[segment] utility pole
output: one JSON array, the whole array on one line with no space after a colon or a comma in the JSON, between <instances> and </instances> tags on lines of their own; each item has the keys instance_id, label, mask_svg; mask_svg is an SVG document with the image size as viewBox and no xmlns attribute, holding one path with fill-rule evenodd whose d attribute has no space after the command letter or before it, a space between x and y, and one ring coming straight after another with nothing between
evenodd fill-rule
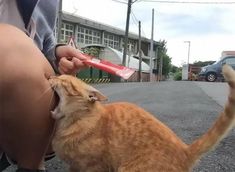
<instances>
[{"instance_id":1,"label":"utility pole","mask_svg":"<svg viewBox=\"0 0 235 172\"><path fill-rule=\"evenodd\" d=\"M186 41L188 42L188 61L187 62L189 67L190 52L190 48L191 44L190 46L191 42L190 41Z\"/></svg>"},{"instance_id":2,"label":"utility pole","mask_svg":"<svg viewBox=\"0 0 235 172\"><path fill-rule=\"evenodd\" d=\"M125 66L126 66L126 60L127 48L128 40L129 26L130 14L131 10L132 0L128 0L127 16L126 23L125 37L124 41L124 45L123 58L122 65Z\"/></svg>"},{"instance_id":3,"label":"utility pole","mask_svg":"<svg viewBox=\"0 0 235 172\"><path fill-rule=\"evenodd\" d=\"M57 43L60 43L61 38L61 34L62 20L62 0L59 0L59 10L58 17L58 21L57 25L58 23L57 28L58 26L57 31L58 31L57 36Z\"/></svg>"},{"instance_id":4,"label":"utility pole","mask_svg":"<svg viewBox=\"0 0 235 172\"><path fill-rule=\"evenodd\" d=\"M154 29L154 9L152 9L152 27L151 36L151 40L150 55L150 72L149 70L150 74L150 82L154 81L153 80L153 72L152 74L153 68L153 55L154 57L153 48L153 43Z\"/></svg>"},{"instance_id":5,"label":"utility pole","mask_svg":"<svg viewBox=\"0 0 235 172\"><path fill-rule=\"evenodd\" d=\"M160 66L160 63L161 59L159 62L159 66L158 63L158 50L159 52L158 48L159 44L158 43L156 48L155 55L155 59L154 66L153 64L156 73L154 74L157 75L157 81L159 81L159 72L160 74L159 70Z\"/></svg>"},{"instance_id":6,"label":"utility pole","mask_svg":"<svg viewBox=\"0 0 235 172\"><path fill-rule=\"evenodd\" d=\"M191 41L184 41L184 43L188 43L188 55L187 64L189 65L190 51L190 47Z\"/></svg>"},{"instance_id":7,"label":"utility pole","mask_svg":"<svg viewBox=\"0 0 235 172\"><path fill-rule=\"evenodd\" d=\"M138 43L139 47L138 45L139 59L139 74L138 78L139 82L142 82L142 57L141 42L141 23L139 20L139 39Z\"/></svg>"},{"instance_id":8,"label":"utility pole","mask_svg":"<svg viewBox=\"0 0 235 172\"><path fill-rule=\"evenodd\" d=\"M163 62L163 58L161 55L159 65L158 74L159 78L158 76L158 81L161 81L162 79L162 74Z\"/></svg>"},{"instance_id":9,"label":"utility pole","mask_svg":"<svg viewBox=\"0 0 235 172\"><path fill-rule=\"evenodd\" d=\"M187 66L187 77L188 79L189 66L190 52L190 47L191 41L184 41L184 43L188 43L188 53Z\"/></svg>"}]
</instances>

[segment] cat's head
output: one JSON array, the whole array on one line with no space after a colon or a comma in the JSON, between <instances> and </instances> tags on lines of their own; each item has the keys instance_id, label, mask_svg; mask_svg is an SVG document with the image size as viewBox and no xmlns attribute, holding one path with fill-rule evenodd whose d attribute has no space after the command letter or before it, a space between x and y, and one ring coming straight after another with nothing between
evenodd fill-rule
<instances>
[{"instance_id":1,"label":"cat's head","mask_svg":"<svg viewBox=\"0 0 235 172\"><path fill-rule=\"evenodd\" d=\"M81 110L85 109L89 106L93 104L97 101L103 101L107 100L106 96L105 96L100 92L96 89L77 78L69 75L62 75L58 76L54 76L50 77L49 82L54 91L58 94L60 100L58 105L52 113L54 118L56 119L60 118L66 113L70 113L76 110L80 110L78 108Z\"/></svg>"}]
</instances>

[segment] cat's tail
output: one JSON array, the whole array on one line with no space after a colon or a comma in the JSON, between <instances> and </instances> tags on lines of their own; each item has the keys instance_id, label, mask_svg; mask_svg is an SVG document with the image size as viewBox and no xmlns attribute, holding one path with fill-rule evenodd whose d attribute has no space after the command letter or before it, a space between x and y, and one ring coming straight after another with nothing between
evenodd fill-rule
<instances>
[{"instance_id":1,"label":"cat's tail","mask_svg":"<svg viewBox=\"0 0 235 172\"><path fill-rule=\"evenodd\" d=\"M229 93L228 99L225 106L224 110L211 128L201 137L193 142L189 147L189 155L192 159L192 163L199 159L202 155L210 150L214 147L215 147L217 143L223 139L226 135L233 127L235 123L235 71L228 65L224 65L222 70L225 78L228 83L230 92Z\"/></svg>"}]
</instances>

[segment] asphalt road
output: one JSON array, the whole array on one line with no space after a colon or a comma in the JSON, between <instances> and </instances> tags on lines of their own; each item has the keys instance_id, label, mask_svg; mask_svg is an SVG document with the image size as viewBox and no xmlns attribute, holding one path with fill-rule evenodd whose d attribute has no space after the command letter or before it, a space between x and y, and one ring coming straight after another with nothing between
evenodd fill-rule
<instances>
[{"instance_id":1,"label":"asphalt road","mask_svg":"<svg viewBox=\"0 0 235 172\"><path fill-rule=\"evenodd\" d=\"M218 116L219 112L222 111L222 107L225 103L228 92L228 86L224 83L214 83L200 82L178 81L180 82L168 81L170 82L150 83L121 83L107 84L93 85L98 89L104 93L109 98L109 102L120 101L126 101L134 103L142 107L153 114L171 128L180 138L187 143L190 143L207 131L207 130ZM193 172L235 172L235 130L233 130L217 147L216 149L205 156L199 161L197 166L194 168ZM66 165L56 158L46 163L49 172L57 171L60 172L64 172L68 171ZM13 172L13 167L4 172Z\"/></svg>"}]
</instances>

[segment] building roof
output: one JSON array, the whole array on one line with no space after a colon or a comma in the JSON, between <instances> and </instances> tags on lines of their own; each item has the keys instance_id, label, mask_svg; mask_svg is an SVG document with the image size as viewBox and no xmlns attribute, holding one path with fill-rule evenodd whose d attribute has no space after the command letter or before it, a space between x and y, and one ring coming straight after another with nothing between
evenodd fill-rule
<instances>
[{"instance_id":1,"label":"building roof","mask_svg":"<svg viewBox=\"0 0 235 172\"><path fill-rule=\"evenodd\" d=\"M106 24L100 23L90 19L76 15L65 12L63 12L62 19L63 20L74 23L78 23L85 26L108 32L118 35L125 37L125 31L116 27L111 26ZM129 32L128 37L132 39L139 39L139 36L136 34ZM151 42L151 40L147 38L143 37L141 39L146 42ZM153 42L157 43L156 41Z\"/></svg>"},{"instance_id":2,"label":"building roof","mask_svg":"<svg viewBox=\"0 0 235 172\"><path fill-rule=\"evenodd\" d=\"M223 51L222 54L221 59L225 57L226 56L235 56L235 51Z\"/></svg>"}]
</instances>

